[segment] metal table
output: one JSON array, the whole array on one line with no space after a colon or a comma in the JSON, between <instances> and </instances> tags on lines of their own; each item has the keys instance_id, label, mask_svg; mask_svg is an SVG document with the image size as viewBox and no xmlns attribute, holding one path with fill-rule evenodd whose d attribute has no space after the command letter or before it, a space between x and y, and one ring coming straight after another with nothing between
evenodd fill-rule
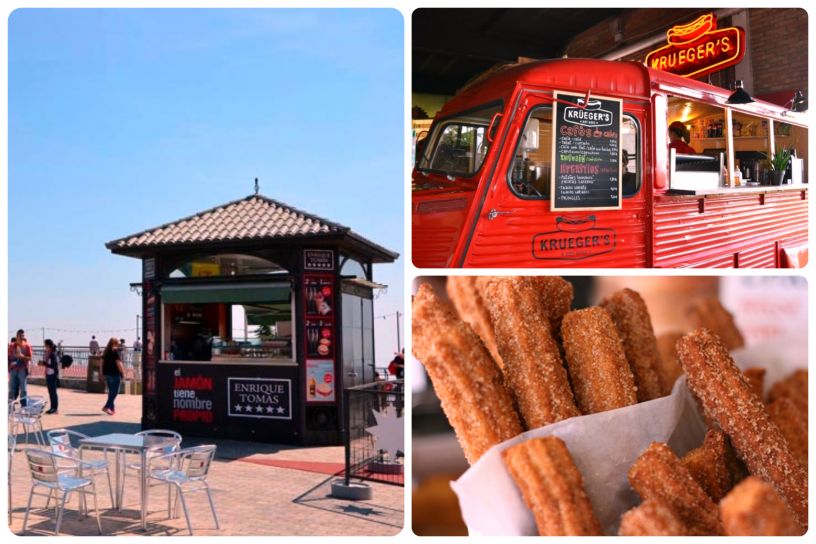
<instances>
[{"instance_id":1,"label":"metal table","mask_svg":"<svg viewBox=\"0 0 816 544\"><path fill-rule=\"evenodd\" d=\"M80 459L84 449L115 450L116 465L115 484L116 489L114 494L115 500L114 508L120 511L123 491L120 477L122 469L122 461L124 454L129 452L138 454L140 461L140 490L141 518L142 530L146 529L147 504L146 503L148 474L147 457L149 451L175 445L173 438L166 437L133 435L121 433L114 433L95 437L90 437L80 440L79 445Z\"/></svg>"}]
</instances>

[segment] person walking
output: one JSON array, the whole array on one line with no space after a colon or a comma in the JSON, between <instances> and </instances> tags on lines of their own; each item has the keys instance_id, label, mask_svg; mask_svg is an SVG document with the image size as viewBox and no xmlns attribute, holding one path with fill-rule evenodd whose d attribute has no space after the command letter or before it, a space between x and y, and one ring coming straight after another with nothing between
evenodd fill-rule
<instances>
[{"instance_id":1,"label":"person walking","mask_svg":"<svg viewBox=\"0 0 816 544\"><path fill-rule=\"evenodd\" d=\"M45 376L50 402L49 410L46 411L46 414L54 414L58 412L58 397L57 393L59 373L59 365L58 348L51 339L46 339L44 342L45 347L44 360L40 362L45 368Z\"/></svg>"},{"instance_id":2,"label":"person walking","mask_svg":"<svg viewBox=\"0 0 816 544\"><path fill-rule=\"evenodd\" d=\"M27 379L32 353L31 347L28 343L25 336L24 330L20 329L17 332L13 343L9 344L8 355L9 383L9 402L16 400L19 396L21 405L26 407L27 401Z\"/></svg>"},{"instance_id":3,"label":"person walking","mask_svg":"<svg viewBox=\"0 0 816 544\"><path fill-rule=\"evenodd\" d=\"M115 407L114 403L119 391L121 380L124 375L124 367L120 350L119 341L115 338L111 338L108 343L103 353L103 373L108 389L108 399L102 410L109 415L115 415Z\"/></svg>"},{"instance_id":4,"label":"person walking","mask_svg":"<svg viewBox=\"0 0 816 544\"><path fill-rule=\"evenodd\" d=\"M91 355L96 355L99 353L100 347L98 342L95 337L95 335L92 335L92 338L89 344L89 351Z\"/></svg>"}]
</instances>

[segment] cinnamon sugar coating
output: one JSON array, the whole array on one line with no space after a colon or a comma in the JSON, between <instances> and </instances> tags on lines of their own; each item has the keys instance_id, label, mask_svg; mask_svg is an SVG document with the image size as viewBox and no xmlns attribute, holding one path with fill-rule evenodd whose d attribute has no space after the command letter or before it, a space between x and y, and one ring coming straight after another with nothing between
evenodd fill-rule
<instances>
[{"instance_id":1,"label":"cinnamon sugar coating","mask_svg":"<svg viewBox=\"0 0 816 544\"><path fill-rule=\"evenodd\" d=\"M731 536L798 536L804 533L785 503L770 484L754 476L750 476L732 490L720 503L720 511L726 535Z\"/></svg>"},{"instance_id":2,"label":"cinnamon sugar coating","mask_svg":"<svg viewBox=\"0 0 816 544\"><path fill-rule=\"evenodd\" d=\"M714 502L718 502L733 486L733 473L737 471L733 468L738 462L725 434L717 428L707 431L702 445L690 451L682 457L682 462L691 475L695 479Z\"/></svg>"},{"instance_id":3,"label":"cinnamon sugar coating","mask_svg":"<svg viewBox=\"0 0 816 544\"><path fill-rule=\"evenodd\" d=\"M609 312L614 322L622 342L629 365L632 371L637 389L637 398L640 403L663 396L658 369L660 364L656 338L649 313L645 302L637 292L630 289L623 289L614 293L602 301L601 306Z\"/></svg>"},{"instance_id":4,"label":"cinnamon sugar coating","mask_svg":"<svg viewBox=\"0 0 816 544\"><path fill-rule=\"evenodd\" d=\"M683 337L677 344L678 356L687 376L689 389L697 396L705 412L729 437L738 457L744 461L750 473L760 477L773 485L794 513L798 522L805 528L807 523L807 473L793 454L779 429L772 421L764 406L752 391L747 379L734 363L725 346L714 333L706 329L698 329Z\"/></svg>"},{"instance_id":5,"label":"cinnamon sugar coating","mask_svg":"<svg viewBox=\"0 0 816 544\"><path fill-rule=\"evenodd\" d=\"M503 451L503 459L512 477L521 491L525 501L534 514L539 533L543 536L569 536L602 535L600 524L593 511L591 503L585 492L582 475L576 467L564 442L553 436L529 440Z\"/></svg>"},{"instance_id":6,"label":"cinnamon sugar coating","mask_svg":"<svg viewBox=\"0 0 816 544\"><path fill-rule=\"evenodd\" d=\"M428 284L422 284L413 300L412 313L413 354L426 368L444 411L455 431L468 461L473 464L492 446L515 436L522 432L521 422L514 408L510 393L505 386L499 369L474 331L453 313L452 308L440 301Z\"/></svg>"},{"instance_id":7,"label":"cinnamon sugar coating","mask_svg":"<svg viewBox=\"0 0 816 544\"><path fill-rule=\"evenodd\" d=\"M780 397L766 406L772 421L777 425L786 440L791 451L803 466L807 469L808 463L808 437L807 418L800 408L789 397Z\"/></svg>"},{"instance_id":8,"label":"cinnamon sugar coating","mask_svg":"<svg viewBox=\"0 0 816 544\"><path fill-rule=\"evenodd\" d=\"M645 500L656 500L665 503L688 529L688 534L693 536L714 535L723 534L716 505L691 475L677 456L670 450L666 444L654 442L644 451L630 469L628 475L630 486Z\"/></svg>"},{"instance_id":9,"label":"cinnamon sugar coating","mask_svg":"<svg viewBox=\"0 0 816 544\"><path fill-rule=\"evenodd\" d=\"M481 277L477 283L495 330L499 352L504 362L503 371L508 385L515 399L526 427L531 429L580 415L575 404L558 346L551 334L549 320L541 302L537 287L531 278L520 276L508 277Z\"/></svg>"},{"instance_id":10,"label":"cinnamon sugar coating","mask_svg":"<svg viewBox=\"0 0 816 544\"><path fill-rule=\"evenodd\" d=\"M740 331L736 325L732 314L722 306L720 300L716 297L697 300L689 310L693 328L706 328L718 335L723 343L729 351L744 346L744 339Z\"/></svg>"},{"instance_id":11,"label":"cinnamon sugar coating","mask_svg":"<svg viewBox=\"0 0 816 544\"><path fill-rule=\"evenodd\" d=\"M618 536L684 536L689 534L688 529L670 507L658 500L648 500L622 514Z\"/></svg>"},{"instance_id":12,"label":"cinnamon sugar coating","mask_svg":"<svg viewBox=\"0 0 816 544\"><path fill-rule=\"evenodd\" d=\"M750 385L752 390L757 397L761 400L764 398L764 377L767 371L763 368L757 367L752 367L744 370L743 372Z\"/></svg>"},{"instance_id":13,"label":"cinnamon sugar coating","mask_svg":"<svg viewBox=\"0 0 816 544\"><path fill-rule=\"evenodd\" d=\"M636 389L633 375L626 358L621 341L611 317L605 308L592 307L570 312L564 316L562 323L562 334L569 375L578 408L585 414L597 413L637 403Z\"/></svg>"},{"instance_id":14,"label":"cinnamon sugar coating","mask_svg":"<svg viewBox=\"0 0 816 544\"><path fill-rule=\"evenodd\" d=\"M460 318L471 326L484 343L496 363L502 368L503 364L497 348L495 335L488 311L476 286L477 276L447 276L446 289L448 297L454 306Z\"/></svg>"}]
</instances>

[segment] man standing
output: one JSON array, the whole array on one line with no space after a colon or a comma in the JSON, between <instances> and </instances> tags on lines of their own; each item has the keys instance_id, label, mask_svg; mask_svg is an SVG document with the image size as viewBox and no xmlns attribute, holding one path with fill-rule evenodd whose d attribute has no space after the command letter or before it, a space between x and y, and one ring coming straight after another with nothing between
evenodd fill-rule
<instances>
[{"instance_id":1,"label":"man standing","mask_svg":"<svg viewBox=\"0 0 816 544\"><path fill-rule=\"evenodd\" d=\"M92 338L89 344L89 351L91 355L95 355L99 354L99 351L100 347L98 342L95 337L95 335L92 335Z\"/></svg>"},{"instance_id":2,"label":"man standing","mask_svg":"<svg viewBox=\"0 0 816 544\"><path fill-rule=\"evenodd\" d=\"M141 351L142 347L142 344L139 337L137 337L133 344L133 351L138 352L136 351Z\"/></svg>"},{"instance_id":3,"label":"man standing","mask_svg":"<svg viewBox=\"0 0 816 544\"><path fill-rule=\"evenodd\" d=\"M8 355L8 365L10 377L9 388L9 402L16 400L19 395L22 407L27 405L27 378L29 365L32 355L31 347L26 340L24 330L21 329L17 331L15 341L9 346Z\"/></svg>"}]
</instances>

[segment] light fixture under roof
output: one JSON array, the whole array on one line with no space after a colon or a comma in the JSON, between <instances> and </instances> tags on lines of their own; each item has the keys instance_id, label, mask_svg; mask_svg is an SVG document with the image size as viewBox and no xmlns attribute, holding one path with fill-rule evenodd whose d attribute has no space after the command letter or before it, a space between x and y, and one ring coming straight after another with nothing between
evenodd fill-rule
<instances>
[{"instance_id":1,"label":"light fixture under roof","mask_svg":"<svg viewBox=\"0 0 816 544\"><path fill-rule=\"evenodd\" d=\"M734 84L735 90L729 97L725 103L732 104L747 104L755 101L743 88L743 80L736 80L735 85Z\"/></svg>"}]
</instances>

